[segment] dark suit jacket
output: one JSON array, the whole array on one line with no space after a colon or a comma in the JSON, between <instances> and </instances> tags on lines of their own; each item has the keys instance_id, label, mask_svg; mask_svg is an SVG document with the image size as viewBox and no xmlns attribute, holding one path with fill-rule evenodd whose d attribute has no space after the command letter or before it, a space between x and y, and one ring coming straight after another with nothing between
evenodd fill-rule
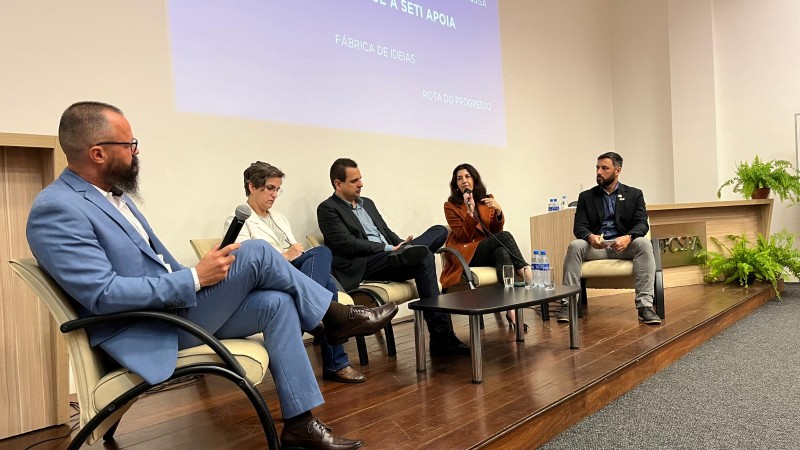
<instances>
[{"instance_id":1,"label":"dark suit jacket","mask_svg":"<svg viewBox=\"0 0 800 450\"><path fill-rule=\"evenodd\" d=\"M317 209L318 224L324 238L324 244L331 249L333 256L333 270L338 280L347 291L355 289L363 279L366 269L366 256L385 251L385 244L368 241L366 233L358 219L348 205L334 194L319 205ZM371 200L362 196L364 209L372 219L378 229L392 245L396 245L403 241L387 225Z\"/></svg>"},{"instance_id":2,"label":"dark suit jacket","mask_svg":"<svg viewBox=\"0 0 800 450\"><path fill-rule=\"evenodd\" d=\"M642 190L619 183L617 191L617 198L615 212L616 227L620 235L631 235L632 239L644 236L649 230L647 210ZM598 185L584 192L579 195L573 230L575 237L583 240L591 234L599 234L604 215L604 189Z\"/></svg>"}]
</instances>

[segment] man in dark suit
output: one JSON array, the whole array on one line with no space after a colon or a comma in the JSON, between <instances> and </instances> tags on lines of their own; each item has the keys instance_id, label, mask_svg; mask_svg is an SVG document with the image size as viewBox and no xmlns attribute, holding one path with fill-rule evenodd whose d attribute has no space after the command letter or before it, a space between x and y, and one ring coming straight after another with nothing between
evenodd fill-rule
<instances>
[{"instance_id":1,"label":"man in dark suit","mask_svg":"<svg viewBox=\"0 0 800 450\"><path fill-rule=\"evenodd\" d=\"M649 229L646 205L641 190L619 183L618 178L622 168L623 158L615 152L607 152L598 157L596 169L597 186L580 193L574 221L574 234L577 239L570 242L565 260L563 284L573 286L580 285L581 265L585 260L610 259L624 259L633 261L634 268L635 302L640 320L647 324L661 324L661 319L653 309L655 261L651 242L644 237ZM557 315L559 322L569 322L567 305L563 301Z\"/></svg>"},{"instance_id":2,"label":"man in dark suit","mask_svg":"<svg viewBox=\"0 0 800 450\"><path fill-rule=\"evenodd\" d=\"M330 179L335 193L318 206L317 213L318 223L326 245L333 253L333 271L346 291L355 289L362 280L380 280L403 281L414 278L421 299L440 295L433 252L444 244L447 236L446 228L437 224L415 239L411 235L403 240L390 229L378 211L373 201L360 195L363 186L361 174L354 160L340 157L330 168ZM459 354L469 354L469 348L455 336L449 317L442 313L426 312L424 316L430 333L430 350L432 355ZM398 266L391 266L389 255L408 243L425 247L429 249L409 263Z\"/></svg>"}]
</instances>

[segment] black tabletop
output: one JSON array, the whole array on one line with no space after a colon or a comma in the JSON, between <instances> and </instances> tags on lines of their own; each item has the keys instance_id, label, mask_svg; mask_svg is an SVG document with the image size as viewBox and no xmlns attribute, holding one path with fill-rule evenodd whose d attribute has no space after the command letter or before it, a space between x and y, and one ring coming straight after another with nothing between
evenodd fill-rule
<instances>
[{"instance_id":1,"label":"black tabletop","mask_svg":"<svg viewBox=\"0 0 800 450\"><path fill-rule=\"evenodd\" d=\"M529 289L522 287L505 288L501 285L496 285L470 290L465 290L441 295L437 298L426 298L408 303L409 309L471 315L484 314L509 310L553 301L580 293L580 286L569 286L557 285L554 290L546 290L540 287Z\"/></svg>"}]
</instances>

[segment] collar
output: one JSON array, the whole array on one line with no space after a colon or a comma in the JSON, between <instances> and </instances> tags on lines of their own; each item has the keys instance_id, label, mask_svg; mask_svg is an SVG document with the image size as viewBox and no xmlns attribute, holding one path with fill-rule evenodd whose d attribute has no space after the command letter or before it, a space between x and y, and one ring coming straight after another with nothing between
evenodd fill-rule
<instances>
[{"instance_id":1,"label":"collar","mask_svg":"<svg viewBox=\"0 0 800 450\"><path fill-rule=\"evenodd\" d=\"M340 197L334 193L333 196L341 202L348 207L348 209L354 210L359 208L363 208L364 201L362 197L357 197L356 202L357 206L354 207L350 202Z\"/></svg>"},{"instance_id":2,"label":"collar","mask_svg":"<svg viewBox=\"0 0 800 450\"><path fill-rule=\"evenodd\" d=\"M91 184L94 188L98 190L101 194L113 204L119 207L121 205L126 203L121 193L118 195L112 191L106 191L99 187L95 185Z\"/></svg>"}]
</instances>

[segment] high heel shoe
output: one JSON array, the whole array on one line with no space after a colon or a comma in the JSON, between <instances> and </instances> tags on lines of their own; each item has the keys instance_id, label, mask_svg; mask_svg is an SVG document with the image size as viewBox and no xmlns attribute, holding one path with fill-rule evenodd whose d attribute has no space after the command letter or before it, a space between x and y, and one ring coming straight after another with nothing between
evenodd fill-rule
<instances>
[{"instance_id":1,"label":"high heel shoe","mask_svg":"<svg viewBox=\"0 0 800 450\"><path fill-rule=\"evenodd\" d=\"M506 316L506 318L509 324L509 328L513 330L515 329L516 323L515 317L513 318L512 319L511 311L507 311ZM523 323L524 330L527 334L529 328L527 323Z\"/></svg>"}]
</instances>

